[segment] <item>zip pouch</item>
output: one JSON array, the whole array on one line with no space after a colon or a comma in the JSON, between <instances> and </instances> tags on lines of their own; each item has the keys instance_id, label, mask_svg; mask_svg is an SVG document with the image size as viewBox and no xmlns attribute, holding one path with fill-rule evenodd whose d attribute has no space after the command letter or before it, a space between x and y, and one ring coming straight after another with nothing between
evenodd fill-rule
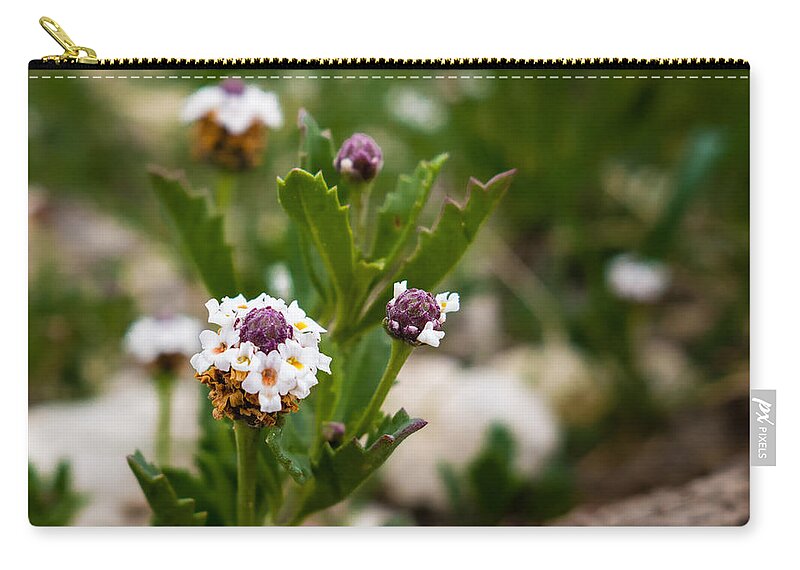
<instances>
[{"instance_id":1,"label":"zip pouch","mask_svg":"<svg viewBox=\"0 0 800 570\"><path fill-rule=\"evenodd\" d=\"M65 51L29 64L29 519L33 525L743 525L749 518L749 242L749 65L742 60L250 60L98 59L94 50L76 45L54 21L43 17L41 24Z\"/></svg>"}]
</instances>

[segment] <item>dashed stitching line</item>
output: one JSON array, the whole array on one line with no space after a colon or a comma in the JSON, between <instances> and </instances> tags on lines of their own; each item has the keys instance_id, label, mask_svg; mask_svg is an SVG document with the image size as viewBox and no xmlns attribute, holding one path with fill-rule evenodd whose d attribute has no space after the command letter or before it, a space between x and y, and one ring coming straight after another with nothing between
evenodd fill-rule
<instances>
[{"instance_id":1,"label":"dashed stitching line","mask_svg":"<svg viewBox=\"0 0 800 570\"><path fill-rule=\"evenodd\" d=\"M618 80L650 79L655 80L665 79L722 80L749 80L749 75L705 75L701 76L695 75L662 75L599 75L501 75L497 76L491 75L400 75L396 76L388 75L288 75L249 75L245 76L233 75L187 75L183 76L171 75L71 75L67 76L59 75L29 75L28 79L144 79L215 80L234 79L257 80L404 80L458 80L492 80L496 79L503 80L542 80L546 79L557 80L607 80L611 79Z\"/></svg>"}]
</instances>

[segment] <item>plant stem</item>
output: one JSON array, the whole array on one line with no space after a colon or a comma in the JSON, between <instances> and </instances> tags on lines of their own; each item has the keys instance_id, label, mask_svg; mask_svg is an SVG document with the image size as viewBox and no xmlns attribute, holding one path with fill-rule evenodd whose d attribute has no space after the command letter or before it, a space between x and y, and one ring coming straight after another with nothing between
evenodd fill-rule
<instances>
[{"instance_id":1,"label":"plant stem","mask_svg":"<svg viewBox=\"0 0 800 570\"><path fill-rule=\"evenodd\" d=\"M156 438L155 447L157 463L162 466L169 465L171 460L171 419L172 395L175 382L175 376L169 372L159 372L154 378L158 395L159 404L158 421L156 431Z\"/></svg>"},{"instance_id":2,"label":"plant stem","mask_svg":"<svg viewBox=\"0 0 800 570\"><path fill-rule=\"evenodd\" d=\"M361 436L364 432L368 430L380 409L400 370L412 352L415 347L401 340L393 339L389 361L377 388L371 399L369 404L361 418L356 425L356 428L349 432L345 439Z\"/></svg>"},{"instance_id":3,"label":"plant stem","mask_svg":"<svg viewBox=\"0 0 800 570\"><path fill-rule=\"evenodd\" d=\"M255 506L256 470L258 457L257 448L260 433L259 429L251 427L243 420L234 421L234 427L237 455L237 521L239 526L256 526Z\"/></svg>"},{"instance_id":4,"label":"plant stem","mask_svg":"<svg viewBox=\"0 0 800 570\"><path fill-rule=\"evenodd\" d=\"M234 192L236 179L234 174L226 171L221 171L218 176L215 196L217 209L220 214L224 214L227 210Z\"/></svg>"}]
</instances>

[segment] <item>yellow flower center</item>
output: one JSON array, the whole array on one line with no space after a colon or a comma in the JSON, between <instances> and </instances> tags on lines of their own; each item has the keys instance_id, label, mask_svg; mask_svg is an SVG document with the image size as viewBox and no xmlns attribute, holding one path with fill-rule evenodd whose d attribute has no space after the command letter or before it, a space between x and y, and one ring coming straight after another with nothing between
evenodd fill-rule
<instances>
[{"instance_id":1,"label":"yellow flower center","mask_svg":"<svg viewBox=\"0 0 800 570\"><path fill-rule=\"evenodd\" d=\"M215 354L220 354L224 352L227 348L225 344L223 342L211 351Z\"/></svg>"},{"instance_id":2,"label":"yellow flower center","mask_svg":"<svg viewBox=\"0 0 800 570\"><path fill-rule=\"evenodd\" d=\"M301 370L305 367L304 366L298 359L293 356L287 359L287 362L291 365L295 367L296 369Z\"/></svg>"},{"instance_id":3,"label":"yellow flower center","mask_svg":"<svg viewBox=\"0 0 800 570\"><path fill-rule=\"evenodd\" d=\"M302 331L303 330L309 326L305 323L301 321L296 323L294 325L297 329Z\"/></svg>"}]
</instances>

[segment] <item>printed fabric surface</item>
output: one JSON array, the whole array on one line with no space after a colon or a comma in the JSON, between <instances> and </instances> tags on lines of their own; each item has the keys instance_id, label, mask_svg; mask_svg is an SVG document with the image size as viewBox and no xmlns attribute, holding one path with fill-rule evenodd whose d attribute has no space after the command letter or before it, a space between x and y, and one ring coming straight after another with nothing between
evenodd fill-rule
<instances>
[{"instance_id":1,"label":"printed fabric surface","mask_svg":"<svg viewBox=\"0 0 800 570\"><path fill-rule=\"evenodd\" d=\"M727 61L600 62L264 62L101 61L98 65L32 61L29 73L29 514L31 524L108 526L413 525L743 525L749 519L749 65Z\"/></svg>"}]
</instances>

